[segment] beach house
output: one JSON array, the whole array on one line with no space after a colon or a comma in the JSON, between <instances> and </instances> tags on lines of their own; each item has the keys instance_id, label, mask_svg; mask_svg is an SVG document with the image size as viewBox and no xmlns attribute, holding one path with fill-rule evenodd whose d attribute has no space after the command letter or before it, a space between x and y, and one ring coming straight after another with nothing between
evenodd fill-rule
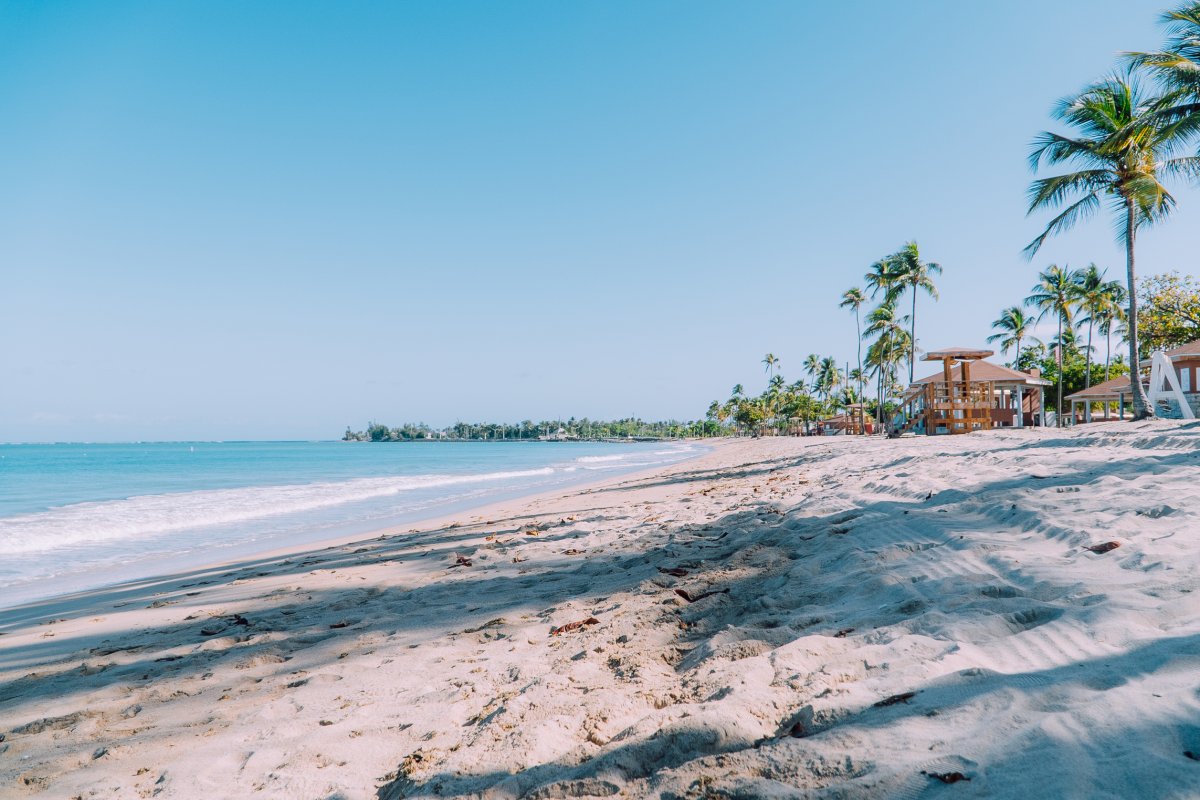
<instances>
[{"instance_id":1,"label":"beach house","mask_svg":"<svg viewBox=\"0 0 1200 800\"><path fill-rule=\"evenodd\" d=\"M1103 382L1067 396L1071 406L1072 416L1076 422L1092 421L1098 418L1091 412L1095 404L1103 404L1100 420L1108 420L1112 404L1117 404L1117 419L1124 418L1126 405L1132 400L1132 382L1127 375ZM1194 415L1200 418L1200 340L1196 340L1163 352L1173 369L1183 395ZM1178 418L1182 413L1174 403L1159 401L1155 413L1166 418ZM1152 367L1152 357L1140 361L1140 368L1147 371ZM1153 388L1147 386L1148 392Z\"/></svg>"},{"instance_id":2,"label":"beach house","mask_svg":"<svg viewBox=\"0 0 1200 800\"><path fill-rule=\"evenodd\" d=\"M915 381L902 399L902 421L895 431L897 435L910 431L928 435L960 434L1000 427L1024 427L1044 424L1044 389L1052 384L1033 371L1023 372L984 360L995 353L990 350L959 347L927 352L922 360L942 362L942 370Z\"/></svg>"}]
</instances>

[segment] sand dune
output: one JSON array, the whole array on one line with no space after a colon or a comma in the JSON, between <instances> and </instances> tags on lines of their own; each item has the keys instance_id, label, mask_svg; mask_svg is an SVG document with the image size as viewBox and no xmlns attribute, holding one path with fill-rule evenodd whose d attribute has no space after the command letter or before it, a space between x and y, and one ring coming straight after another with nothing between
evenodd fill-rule
<instances>
[{"instance_id":1,"label":"sand dune","mask_svg":"<svg viewBox=\"0 0 1200 800\"><path fill-rule=\"evenodd\" d=\"M908 440L774 439L728 443L694 461L577 492L495 507L445 525L258 559L0 613L0 795L19 797L215 797L390 798L439 796L526 797L1197 797L1200 780L1200 426L1166 422L1094 425L1082 431L1019 431Z\"/></svg>"}]
</instances>

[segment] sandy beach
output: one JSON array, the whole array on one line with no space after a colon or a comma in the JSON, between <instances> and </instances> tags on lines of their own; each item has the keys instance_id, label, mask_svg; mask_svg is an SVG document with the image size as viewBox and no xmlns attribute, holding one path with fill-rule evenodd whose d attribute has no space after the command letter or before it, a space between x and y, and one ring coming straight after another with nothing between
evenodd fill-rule
<instances>
[{"instance_id":1,"label":"sandy beach","mask_svg":"<svg viewBox=\"0 0 1200 800\"><path fill-rule=\"evenodd\" d=\"M268 556L0 612L0 797L204 797L355 798L450 797L1045 797L1180 798L1200 795L1200 425L1152 422L892 440L841 438L731 440L688 462L567 492L503 504L428 526Z\"/></svg>"}]
</instances>

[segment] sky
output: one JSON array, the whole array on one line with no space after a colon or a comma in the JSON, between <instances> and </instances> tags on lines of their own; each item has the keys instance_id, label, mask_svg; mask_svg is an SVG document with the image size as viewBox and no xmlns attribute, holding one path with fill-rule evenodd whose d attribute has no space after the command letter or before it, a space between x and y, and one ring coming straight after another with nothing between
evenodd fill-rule
<instances>
[{"instance_id":1,"label":"sky","mask_svg":"<svg viewBox=\"0 0 1200 800\"><path fill-rule=\"evenodd\" d=\"M1001 308L1020 302L1046 264L1098 264L1122 279L1125 265L1106 218L1050 242L1031 263L1020 254L1046 217L1025 217L1029 142L1047 127L1054 102L1110 70L1121 51L1155 48L1161 4L1120 0L860 2L338 2L28 2L0 4L0 441L64 441L337 438L347 425L582 417L698 418L737 382L756 392L767 383L761 358L772 351L791 381L809 352L855 360L854 317L837 303L873 262L911 240L943 268L939 301L919 300L916 332L921 347L981 346ZM1178 186L1179 212L1138 240L1140 273L1197 272L1200 191Z\"/></svg>"}]
</instances>

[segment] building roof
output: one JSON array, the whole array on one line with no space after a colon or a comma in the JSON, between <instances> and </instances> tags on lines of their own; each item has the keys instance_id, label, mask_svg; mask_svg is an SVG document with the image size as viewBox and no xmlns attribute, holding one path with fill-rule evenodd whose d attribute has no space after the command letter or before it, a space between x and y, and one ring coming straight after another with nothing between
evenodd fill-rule
<instances>
[{"instance_id":1,"label":"building roof","mask_svg":"<svg viewBox=\"0 0 1200 800\"><path fill-rule=\"evenodd\" d=\"M1087 400L1100 401L1106 399L1118 399L1119 395L1124 395L1128 396L1132 394L1132 384L1129 376L1125 375L1095 385L1067 396L1065 400Z\"/></svg>"},{"instance_id":2,"label":"building roof","mask_svg":"<svg viewBox=\"0 0 1200 800\"><path fill-rule=\"evenodd\" d=\"M1166 351L1164 352L1171 361L1197 358L1195 359L1200 359L1200 339L1199 339ZM1147 366L1151 364L1151 359L1147 358L1140 362L1140 366Z\"/></svg>"},{"instance_id":3,"label":"building roof","mask_svg":"<svg viewBox=\"0 0 1200 800\"><path fill-rule=\"evenodd\" d=\"M980 360L972 363L970 367L970 376L973 381L990 381L998 383L1019 384L1030 386L1051 386L1051 382L1039 377L984 360ZM940 382L944 380L944 372L939 372L915 381L913 385ZM961 365L957 365L951 369L951 381L962 380Z\"/></svg>"},{"instance_id":4,"label":"building roof","mask_svg":"<svg viewBox=\"0 0 1200 800\"><path fill-rule=\"evenodd\" d=\"M982 359L994 355L994 351L985 349L954 347L933 351L929 351L923 356L922 360L927 361L934 361L948 359L960 359L973 360Z\"/></svg>"}]
</instances>

